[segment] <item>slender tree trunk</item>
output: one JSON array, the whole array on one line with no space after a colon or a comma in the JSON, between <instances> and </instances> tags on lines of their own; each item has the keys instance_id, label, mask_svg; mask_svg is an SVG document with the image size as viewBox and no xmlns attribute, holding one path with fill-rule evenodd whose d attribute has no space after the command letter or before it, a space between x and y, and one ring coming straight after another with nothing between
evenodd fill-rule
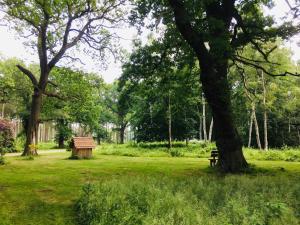
<instances>
[{"instance_id":1,"label":"slender tree trunk","mask_svg":"<svg viewBox=\"0 0 300 225\"><path fill-rule=\"evenodd\" d=\"M251 111L250 120L249 129L248 144L248 148L252 147L251 146L252 135L253 121L253 111Z\"/></svg>"},{"instance_id":2,"label":"slender tree trunk","mask_svg":"<svg viewBox=\"0 0 300 225\"><path fill-rule=\"evenodd\" d=\"M169 135L168 142L168 148L171 149L172 147L172 117L171 112L172 114L171 109L171 94L169 90L168 101L168 137Z\"/></svg>"},{"instance_id":3,"label":"slender tree trunk","mask_svg":"<svg viewBox=\"0 0 300 225\"><path fill-rule=\"evenodd\" d=\"M2 106L2 118L5 118L5 103L3 103Z\"/></svg>"},{"instance_id":4,"label":"slender tree trunk","mask_svg":"<svg viewBox=\"0 0 300 225\"><path fill-rule=\"evenodd\" d=\"M299 147L300 145L300 132L298 128L297 131L299 143Z\"/></svg>"},{"instance_id":5,"label":"slender tree trunk","mask_svg":"<svg viewBox=\"0 0 300 225\"><path fill-rule=\"evenodd\" d=\"M227 79L227 63L225 66L217 68L213 68L213 65L209 65L201 68L201 80L206 99L212 110L213 117L214 119L216 144L219 151L219 158L217 166L219 167L221 171L228 172L235 172L240 171L247 167L248 165L243 155L242 148L242 142L234 123L231 105L230 96L230 90L229 85Z\"/></svg>"},{"instance_id":6,"label":"slender tree trunk","mask_svg":"<svg viewBox=\"0 0 300 225\"><path fill-rule=\"evenodd\" d=\"M187 124L187 120L186 109L184 110L185 114L184 112L185 118L185 138L186 146L188 146L189 140L189 129L188 131L189 128Z\"/></svg>"},{"instance_id":7,"label":"slender tree trunk","mask_svg":"<svg viewBox=\"0 0 300 225\"><path fill-rule=\"evenodd\" d=\"M197 109L199 121L199 140L203 140L202 133L202 121L201 112L197 104Z\"/></svg>"},{"instance_id":8,"label":"slender tree trunk","mask_svg":"<svg viewBox=\"0 0 300 225\"><path fill-rule=\"evenodd\" d=\"M261 74L263 89L263 102L264 114L263 118L264 116L264 150L268 150L268 135L267 120L268 120L267 116L266 99L266 89L264 76L264 72L262 71L261 70Z\"/></svg>"},{"instance_id":9,"label":"slender tree trunk","mask_svg":"<svg viewBox=\"0 0 300 225\"><path fill-rule=\"evenodd\" d=\"M200 115L199 118L199 139L202 140L203 140L202 131L202 119Z\"/></svg>"},{"instance_id":10,"label":"slender tree trunk","mask_svg":"<svg viewBox=\"0 0 300 225\"><path fill-rule=\"evenodd\" d=\"M207 137L206 122L206 105L205 100L204 93L202 93L202 110L203 126L203 131L204 139L206 142L208 138Z\"/></svg>"},{"instance_id":11,"label":"slender tree trunk","mask_svg":"<svg viewBox=\"0 0 300 225\"><path fill-rule=\"evenodd\" d=\"M24 150L22 154L23 156L28 155L35 155L38 153L35 151L31 151L29 145L32 145L33 143L33 139L35 131L36 125L38 122L40 112L41 108L42 100L42 95L41 91L36 88L34 89L34 93L32 96L31 112L29 118L26 131L26 139L25 146Z\"/></svg>"},{"instance_id":12,"label":"slender tree trunk","mask_svg":"<svg viewBox=\"0 0 300 225\"><path fill-rule=\"evenodd\" d=\"M262 149L260 138L260 135L258 123L256 115L256 110L255 103L252 103L252 104L253 120L255 128L256 136L257 145L260 150Z\"/></svg>"},{"instance_id":13,"label":"slender tree trunk","mask_svg":"<svg viewBox=\"0 0 300 225\"><path fill-rule=\"evenodd\" d=\"M212 117L209 130L209 138L208 139L210 143L212 139L213 125L214 121L213 123L213 117Z\"/></svg>"}]
</instances>

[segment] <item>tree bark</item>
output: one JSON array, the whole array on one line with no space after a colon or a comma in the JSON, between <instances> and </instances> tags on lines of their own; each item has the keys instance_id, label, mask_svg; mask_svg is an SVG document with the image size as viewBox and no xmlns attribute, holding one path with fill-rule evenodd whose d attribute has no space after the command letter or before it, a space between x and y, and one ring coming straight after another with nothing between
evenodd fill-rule
<instances>
[{"instance_id":1,"label":"tree bark","mask_svg":"<svg viewBox=\"0 0 300 225\"><path fill-rule=\"evenodd\" d=\"M125 134L126 125L122 125L120 128L120 144L124 144Z\"/></svg>"},{"instance_id":2,"label":"tree bark","mask_svg":"<svg viewBox=\"0 0 300 225\"><path fill-rule=\"evenodd\" d=\"M264 76L264 72L262 71L261 70L261 75L263 90L263 102L264 114L263 119L264 117L264 150L268 151L268 133L267 120L268 120L267 116L266 99L266 89Z\"/></svg>"},{"instance_id":3,"label":"tree bark","mask_svg":"<svg viewBox=\"0 0 300 225\"><path fill-rule=\"evenodd\" d=\"M208 139L210 143L212 139L213 125L214 121L213 123L213 117L212 117L209 130L209 135Z\"/></svg>"},{"instance_id":4,"label":"tree bark","mask_svg":"<svg viewBox=\"0 0 300 225\"><path fill-rule=\"evenodd\" d=\"M202 110L203 126L203 132L204 140L206 141L208 140L207 136L206 121L206 105L204 95L202 92Z\"/></svg>"},{"instance_id":5,"label":"tree bark","mask_svg":"<svg viewBox=\"0 0 300 225\"><path fill-rule=\"evenodd\" d=\"M219 22L220 26L215 26L216 22L212 23L208 23L211 38L209 44L210 48L207 48L205 44L206 37L195 29L190 19L190 15L185 8L184 2L179 0L168 0L174 12L176 25L179 31L194 51L198 59L201 68L200 77L204 94L211 109L214 120L216 144L219 152L219 159L217 165L220 171L227 172L239 172L244 170L248 165L244 157L242 150L242 142L234 122L230 98L230 89L227 78L227 72L229 68L228 63L229 60L228 49L224 48L223 45L230 46L230 41L228 37L228 31L230 27L235 8L234 1L223 1L223 4L219 4L215 1L207 1L207 4L204 4L206 14L208 21L215 21ZM222 38L222 45L219 44Z\"/></svg>"},{"instance_id":6,"label":"tree bark","mask_svg":"<svg viewBox=\"0 0 300 225\"><path fill-rule=\"evenodd\" d=\"M63 148L65 147L64 140L64 136L63 135L59 135L58 142L58 148L62 149Z\"/></svg>"},{"instance_id":7,"label":"tree bark","mask_svg":"<svg viewBox=\"0 0 300 225\"><path fill-rule=\"evenodd\" d=\"M260 150L262 149L260 138L260 135L259 128L257 120L256 113L255 103L253 103L252 107L253 115L253 119L255 128L256 136L257 145Z\"/></svg>"},{"instance_id":8,"label":"tree bark","mask_svg":"<svg viewBox=\"0 0 300 225\"><path fill-rule=\"evenodd\" d=\"M41 91L38 88L34 88L34 93L32 96L32 100L31 111L28 122L26 132L26 139L24 151L23 150L22 156L31 155L37 155L37 152L30 149L30 145L34 144L33 143L33 139L38 121L41 108L42 100L42 95Z\"/></svg>"},{"instance_id":9,"label":"tree bark","mask_svg":"<svg viewBox=\"0 0 300 225\"><path fill-rule=\"evenodd\" d=\"M219 159L217 165L222 171L229 172L235 172L240 171L247 167L248 165L243 155L242 150L242 142L236 128L234 123L231 105L229 87L226 73L227 69L222 69L220 72L212 67L206 69L202 69L201 75L201 79L205 95L208 102L212 110L213 118L214 118L215 130L216 144L219 151ZM216 70L219 73L215 73Z\"/></svg>"}]
</instances>

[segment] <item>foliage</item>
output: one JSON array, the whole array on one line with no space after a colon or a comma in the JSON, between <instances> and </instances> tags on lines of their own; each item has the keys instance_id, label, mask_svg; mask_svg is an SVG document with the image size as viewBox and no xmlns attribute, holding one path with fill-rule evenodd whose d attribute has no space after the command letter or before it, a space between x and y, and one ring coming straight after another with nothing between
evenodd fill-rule
<instances>
[{"instance_id":1,"label":"foliage","mask_svg":"<svg viewBox=\"0 0 300 225\"><path fill-rule=\"evenodd\" d=\"M131 179L117 179L97 184L88 184L83 187L83 192L76 206L76 214L78 217L78 224L86 225L93 224L105 225L112 224L116 225L119 224L172 224L176 225L211 224L237 224L241 225L274 224L296 224L299 219L297 202L299 197L296 194L300 186L284 177L284 182L279 182L265 176L253 179L245 177L228 176L224 178L212 178L208 176L197 178L175 179L162 178L164 179L147 178ZM283 187L289 183L293 184L291 188L287 190ZM286 191L283 195L275 193L281 192L282 188Z\"/></svg>"},{"instance_id":2,"label":"foliage","mask_svg":"<svg viewBox=\"0 0 300 225\"><path fill-rule=\"evenodd\" d=\"M7 121L2 119L0 119L0 156L2 156L6 153L13 152L15 151L14 141L11 124Z\"/></svg>"},{"instance_id":3,"label":"foliage","mask_svg":"<svg viewBox=\"0 0 300 225\"><path fill-rule=\"evenodd\" d=\"M6 163L5 159L1 154L0 159L0 165L5 165Z\"/></svg>"},{"instance_id":4,"label":"foliage","mask_svg":"<svg viewBox=\"0 0 300 225\"><path fill-rule=\"evenodd\" d=\"M192 59L187 59L185 55L180 55L174 48L170 48L169 44L161 43L158 41L153 41L144 46L137 44L133 53L123 67L123 73L119 80L119 88L126 93L128 103L127 105L129 117L129 122L135 132L135 139L140 142L147 141L163 141L167 140L169 135L168 131L169 123L169 118L171 121L172 139L177 140L184 140L199 137L199 121L200 87L198 77L199 68L195 64L195 60L193 60L193 56L189 55ZM173 61L176 56L177 62Z\"/></svg>"}]
</instances>

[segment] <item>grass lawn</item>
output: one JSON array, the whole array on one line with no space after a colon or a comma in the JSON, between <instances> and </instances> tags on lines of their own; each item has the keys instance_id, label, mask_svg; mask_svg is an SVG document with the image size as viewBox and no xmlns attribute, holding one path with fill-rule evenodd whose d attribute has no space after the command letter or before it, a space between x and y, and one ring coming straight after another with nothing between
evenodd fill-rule
<instances>
[{"instance_id":1,"label":"grass lawn","mask_svg":"<svg viewBox=\"0 0 300 225\"><path fill-rule=\"evenodd\" d=\"M82 186L87 183L95 183L100 184L110 182L113 180L124 182L147 179L158 180L169 180L173 182L184 182L190 179L205 179L218 183L219 181L221 187L224 181L228 187L232 184L228 184L223 179L234 179L234 182L244 179L246 183L241 182L241 187L246 186L251 183L259 181L267 186L274 181L274 187L277 193L274 193L274 199L278 199L279 206L282 201L288 201L284 203L290 210L285 216L293 215L293 219L291 223L299 224L299 209L300 192L294 187L299 186L300 174L300 162L251 160L250 163L256 166L256 172L245 175L227 175L226 177L219 175L215 175L208 167L209 162L206 158L170 157L136 157L104 155L98 150L94 152L95 158L90 160L67 160L71 152L57 152L53 153L49 152L30 160L16 156L10 157L6 157L7 164L0 167L0 225L25 225L76 224L76 214L74 208L74 204L80 197L82 190ZM290 221L287 219L280 219L278 223L283 222ZM207 186L208 191L211 187ZM293 192L288 191L292 188ZM278 224L272 222L269 224ZM239 189L238 185L235 189Z\"/></svg>"}]
</instances>

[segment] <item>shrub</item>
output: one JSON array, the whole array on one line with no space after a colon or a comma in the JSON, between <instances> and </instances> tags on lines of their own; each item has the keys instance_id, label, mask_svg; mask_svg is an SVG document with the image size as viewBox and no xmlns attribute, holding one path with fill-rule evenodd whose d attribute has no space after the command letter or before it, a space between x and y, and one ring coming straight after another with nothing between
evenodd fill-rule
<instances>
[{"instance_id":1,"label":"shrub","mask_svg":"<svg viewBox=\"0 0 300 225\"><path fill-rule=\"evenodd\" d=\"M5 158L2 156L0 156L0 165L5 165L6 161L5 163Z\"/></svg>"},{"instance_id":2,"label":"shrub","mask_svg":"<svg viewBox=\"0 0 300 225\"><path fill-rule=\"evenodd\" d=\"M6 153L10 152L14 152L15 150L14 144L14 140L11 126L9 122L5 120L1 119L0 120L0 155L4 155Z\"/></svg>"},{"instance_id":3,"label":"shrub","mask_svg":"<svg viewBox=\"0 0 300 225\"><path fill-rule=\"evenodd\" d=\"M170 151L170 155L173 157L182 157L183 155L183 154L180 150L172 148Z\"/></svg>"}]
</instances>

